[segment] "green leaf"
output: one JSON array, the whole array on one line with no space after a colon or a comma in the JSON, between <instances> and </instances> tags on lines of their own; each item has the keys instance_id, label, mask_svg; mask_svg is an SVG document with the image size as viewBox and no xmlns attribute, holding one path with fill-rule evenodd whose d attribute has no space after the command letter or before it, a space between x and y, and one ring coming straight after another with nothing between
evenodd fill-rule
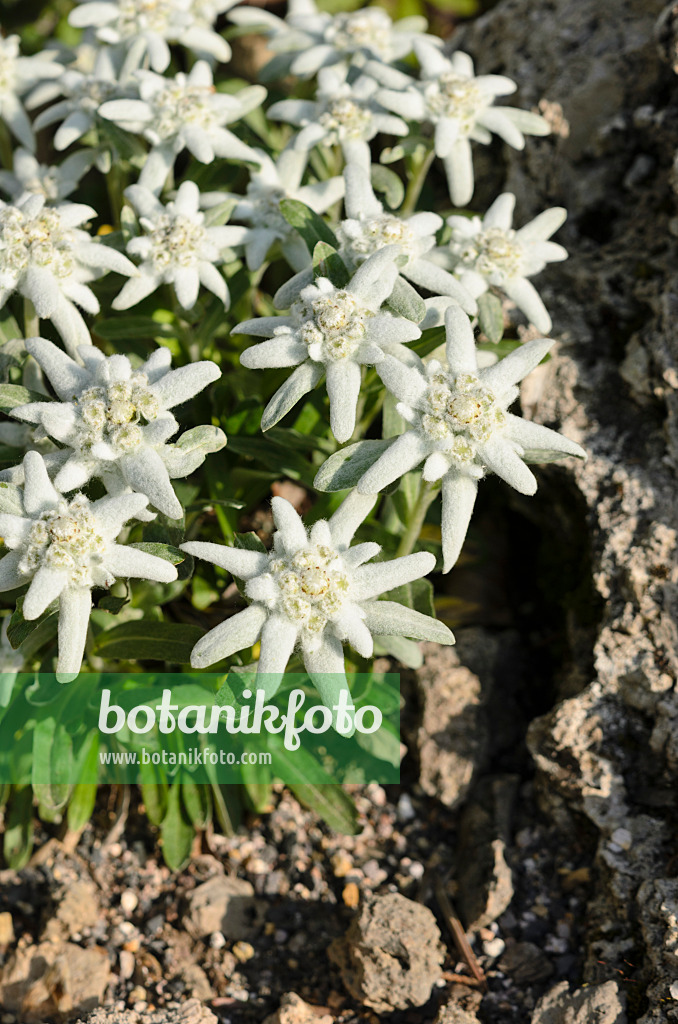
<instances>
[{"instance_id":1,"label":"green leaf","mask_svg":"<svg viewBox=\"0 0 678 1024\"><path fill-rule=\"evenodd\" d=\"M171 477L180 477L187 476L202 464L207 455L221 450L227 443L226 434L219 428L211 425L203 424L189 430L182 434L176 443L166 445L163 452L163 458Z\"/></svg>"},{"instance_id":2,"label":"green leaf","mask_svg":"<svg viewBox=\"0 0 678 1024\"><path fill-rule=\"evenodd\" d=\"M298 200L290 199L283 199L280 203L280 211L285 219L304 239L310 254L313 254L317 242L323 241L335 249L339 249L339 243L334 233L327 223L314 211Z\"/></svg>"},{"instance_id":3,"label":"green leaf","mask_svg":"<svg viewBox=\"0 0 678 1024\"><path fill-rule=\"evenodd\" d=\"M95 324L93 330L100 337L107 340L130 339L175 338L179 336L176 328L172 324L161 323L150 317L138 316L112 318Z\"/></svg>"},{"instance_id":4,"label":"green leaf","mask_svg":"<svg viewBox=\"0 0 678 1024\"><path fill-rule=\"evenodd\" d=\"M235 533L234 538L234 546L241 549L263 553L267 553L266 547L256 533L252 531L247 533Z\"/></svg>"},{"instance_id":5,"label":"green leaf","mask_svg":"<svg viewBox=\"0 0 678 1024\"><path fill-rule=\"evenodd\" d=\"M7 632L7 638L12 648L16 650L39 626L53 618L56 622L57 616L55 612L55 602L51 604L42 615L32 620L26 620L23 615L23 606L25 595L21 595L17 600L15 609L11 616Z\"/></svg>"},{"instance_id":6,"label":"green leaf","mask_svg":"<svg viewBox=\"0 0 678 1024\"><path fill-rule=\"evenodd\" d=\"M160 826L167 812L167 800L168 786L164 769L157 765L149 764L140 764L139 769L140 787L143 801L149 821L156 826Z\"/></svg>"},{"instance_id":7,"label":"green leaf","mask_svg":"<svg viewBox=\"0 0 678 1024\"><path fill-rule=\"evenodd\" d=\"M170 789L168 795L167 811L161 826L162 847L164 859L170 869L176 871L180 870L187 862L190 856L194 833L194 829L187 817L181 802L181 787L179 783L175 783Z\"/></svg>"},{"instance_id":8,"label":"green leaf","mask_svg":"<svg viewBox=\"0 0 678 1024\"><path fill-rule=\"evenodd\" d=\"M14 791L5 823L3 846L4 857L9 867L16 871L24 867L29 860L33 844L33 798L31 786L26 786Z\"/></svg>"},{"instance_id":9,"label":"green leaf","mask_svg":"<svg viewBox=\"0 0 678 1024\"><path fill-rule=\"evenodd\" d=\"M175 565L179 564L185 560L187 556L185 552L169 544L164 543L142 542L128 544L127 546L136 549L168 561Z\"/></svg>"},{"instance_id":10,"label":"green leaf","mask_svg":"<svg viewBox=\"0 0 678 1024\"><path fill-rule=\"evenodd\" d=\"M313 261L314 277L327 277L336 288L344 288L350 280L350 273L335 248L323 241L318 241L313 250Z\"/></svg>"},{"instance_id":11,"label":"green leaf","mask_svg":"<svg viewBox=\"0 0 678 1024\"><path fill-rule=\"evenodd\" d=\"M32 783L42 805L58 810L65 805L71 791L70 781L73 771L73 749L71 737L65 725L60 719L57 711L57 717L50 715L39 720L34 727L33 741Z\"/></svg>"},{"instance_id":12,"label":"green leaf","mask_svg":"<svg viewBox=\"0 0 678 1024\"><path fill-rule=\"evenodd\" d=\"M382 436L385 440L397 437L407 429L408 425L404 418L398 413L396 407L398 401L392 393L387 393L385 397L382 412Z\"/></svg>"},{"instance_id":13,"label":"green leaf","mask_svg":"<svg viewBox=\"0 0 678 1024\"><path fill-rule=\"evenodd\" d=\"M5 482L0 482L0 512L23 516L25 515L23 506L22 493L21 489L13 484Z\"/></svg>"},{"instance_id":14,"label":"green leaf","mask_svg":"<svg viewBox=\"0 0 678 1024\"><path fill-rule=\"evenodd\" d=\"M107 611L112 614L118 614L122 609L130 600L129 595L123 597L107 594L99 600L95 607L99 610Z\"/></svg>"},{"instance_id":15,"label":"green leaf","mask_svg":"<svg viewBox=\"0 0 678 1024\"><path fill-rule=\"evenodd\" d=\"M197 784L188 776L182 776L181 784L181 794L183 805L195 830L202 830L206 828L212 818L212 804L208 787L202 784Z\"/></svg>"},{"instance_id":16,"label":"green leaf","mask_svg":"<svg viewBox=\"0 0 678 1024\"><path fill-rule=\"evenodd\" d=\"M397 731L388 721L384 721L379 729L374 733L369 734L357 733L355 738L358 745L376 759L387 762L397 769L401 763L400 737Z\"/></svg>"},{"instance_id":17,"label":"green leaf","mask_svg":"<svg viewBox=\"0 0 678 1024\"><path fill-rule=\"evenodd\" d=\"M395 636L380 636L374 635L375 654L385 654L391 656L410 669L419 669L423 663L423 654L417 643L405 637Z\"/></svg>"},{"instance_id":18,"label":"green leaf","mask_svg":"<svg viewBox=\"0 0 678 1024\"><path fill-rule=\"evenodd\" d=\"M142 620L123 623L99 634L94 645L94 653L107 659L164 661L185 664L190 662L190 653L197 642L204 634L201 628L188 624Z\"/></svg>"},{"instance_id":19,"label":"green leaf","mask_svg":"<svg viewBox=\"0 0 678 1024\"><path fill-rule=\"evenodd\" d=\"M412 285L399 275L396 280L391 294L386 303L387 308L391 310L394 314L419 324L426 314L426 307L424 301Z\"/></svg>"},{"instance_id":20,"label":"green leaf","mask_svg":"<svg viewBox=\"0 0 678 1024\"><path fill-rule=\"evenodd\" d=\"M314 480L314 487L319 490L335 492L353 487L362 476L393 443L393 438L385 440L365 440L357 442L342 449L331 456L323 463Z\"/></svg>"},{"instance_id":21,"label":"green leaf","mask_svg":"<svg viewBox=\"0 0 678 1024\"><path fill-rule=\"evenodd\" d=\"M434 597L433 586L429 579L423 578L403 585L383 595L383 599L396 602L421 613L435 618Z\"/></svg>"},{"instance_id":22,"label":"green leaf","mask_svg":"<svg viewBox=\"0 0 678 1024\"><path fill-rule=\"evenodd\" d=\"M0 384L0 411L5 412L9 412L15 408L33 402L42 402L49 401L49 397L19 385L5 384Z\"/></svg>"},{"instance_id":23,"label":"green leaf","mask_svg":"<svg viewBox=\"0 0 678 1024\"><path fill-rule=\"evenodd\" d=\"M91 818L95 805L97 790L97 785L93 783L79 783L74 786L68 806L67 817L68 828L72 831L80 831ZM86 739L76 759L79 763L79 775L87 777L96 777L99 763L99 735L98 730L93 730Z\"/></svg>"},{"instance_id":24,"label":"green leaf","mask_svg":"<svg viewBox=\"0 0 678 1024\"><path fill-rule=\"evenodd\" d=\"M375 165L373 164L371 168L371 181L373 189L377 192L383 193L387 204L392 209L397 209L403 201L405 192L404 185L400 177L393 171L382 164Z\"/></svg>"},{"instance_id":25,"label":"green leaf","mask_svg":"<svg viewBox=\"0 0 678 1024\"><path fill-rule=\"evenodd\" d=\"M583 459L584 456L569 452L553 449L526 449L520 458L525 462L532 464L537 464L554 462L573 457Z\"/></svg>"},{"instance_id":26,"label":"green leaf","mask_svg":"<svg viewBox=\"0 0 678 1024\"><path fill-rule=\"evenodd\" d=\"M20 329L16 320L12 315L8 308L4 308L0 313L0 345L4 345L6 342L23 338L23 333Z\"/></svg>"},{"instance_id":27,"label":"green leaf","mask_svg":"<svg viewBox=\"0 0 678 1024\"><path fill-rule=\"evenodd\" d=\"M435 327L423 331L421 337L408 346L422 358L429 354L446 341L444 327Z\"/></svg>"},{"instance_id":28,"label":"green leaf","mask_svg":"<svg viewBox=\"0 0 678 1024\"><path fill-rule=\"evenodd\" d=\"M234 198L230 198L206 210L204 217L204 223L205 227L223 226L228 221L233 210L237 204L238 200Z\"/></svg>"},{"instance_id":29,"label":"green leaf","mask_svg":"<svg viewBox=\"0 0 678 1024\"><path fill-rule=\"evenodd\" d=\"M483 293L477 300L478 310L478 320L481 331L493 344L500 341L503 335L504 329L502 306L500 299L490 291Z\"/></svg>"}]
</instances>

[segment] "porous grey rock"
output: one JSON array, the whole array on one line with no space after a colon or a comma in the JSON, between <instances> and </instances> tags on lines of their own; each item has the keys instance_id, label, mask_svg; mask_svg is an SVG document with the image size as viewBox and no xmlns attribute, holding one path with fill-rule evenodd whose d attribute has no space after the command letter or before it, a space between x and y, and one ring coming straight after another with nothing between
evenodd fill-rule
<instances>
[{"instance_id":1,"label":"porous grey rock","mask_svg":"<svg viewBox=\"0 0 678 1024\"><path fill-rule=\"evenodd\" d=\"M224 875L216 875L192 891L188 898L188 907L185 922L187 929L198 937L220 932L227 938L234 940L249 940L257 935L262 925L265 914L265 906L262 901L256 898L252 884L246 880Z\"/></svg>"},{"instance_id":2,"label":"porous grey rock","mask_svg":"<svg viewBox=\"0 0 678 1024\"><path fill-rule=\"evenodd\" d=\"M291 992L283 995L280 1006L276 1012L270 1015L264 1020L263 1024L333 1024L334 1018L322 1009L307 1003L296 993Z\"/></svg>"},{"instance_id":3,"label":"porous grey rock","mask_svg":"<svg viewBox=\"0 0 678 1024\"><path fill-rule=\"evenodd\" d=\"M451 1002L446 1005L441 1007L435 1019L434 1024L479 1024L479 1020L475 1013L461 1006L455 1002Z\"/></svg>"},{"instance_id":4,"label":"porous grey rock","mask_svg":"<svg viewBox=\"0 0 678 1024\"><path fill-rule=\"evenodd\" d=\"M98 947L85 949L73 943L54 941L18 948L0 971L0 1005L6 1011L18 1014L23 1024L41 1024L47 1018L57 1017L66 1020L95 1008L101 1003L108 985L110 970L107 953Z\"/></svg>"},{"instance_id":5,"label":"porous grey rock","mask_svg":"<svg viewBox=\"0 0 678 1024\"><path fill-rule=\"evenodd\" d=\"M429 1000L433 986L440 979L443 954L440 942L440 933L433 915L429 909L399 894L395 893L368 899L353 920L345 936L333 942L328 949L329 956L340 968L344 985L355 999L381 1013L421 1006Z\"/></svg>"},{"instance_id":6,"label":"porous grey rock","mask_svg":"<svg viewBox=\"0 0 678 1024\"><path fill-rule=\"evenodd\" d=\"M207 1007L202 1006L195 998L183 1003L172 1003L160 1010L144 1010L140 1012L133 1010L116 1010L99 1008L84 1019L79 1020L76 1024L218 1024L218 1018Z\"/></svg>"},{"instance_id":7,"label":"porous grey rock","mask_svg":"<svg viewBox=\"0 0 678 1024\"><path fill-rule=\"evenodd\" d=\"M546 993L538 1003L532 1016L531 1024L610 1024L627 1024L627 1016L625 1006L625 997L617 982L610 981L599 985L593 985L570 993L568 982L560 983Z\"/></svg>"},{"instance_id":8,"label":"porous grey rock","mask_svg":"<svg viewBox=\"0 0 678 1024\"><path fill-rule=\"evenodd\" d=\"M569 831L584 818L597 833L596 888L585 922L585 981L592 986L631 963L636 991L649 997L638 1024L678 1022L678 1002L667 996L675 975L675 918L671 909L675 848L673 840L678 788L678 503L676 499L678 459L678 214L678 81L675 76L676 4L661 18L664 0L606 0L605 5L568 0L505 0L453 41L475 57L479 73L505 73L519 82L518 105L541 110L555 128L551 138L529 140L524 152L479 153L490 184L476 197L480 208L505 187L517 195L517 226L548 206L565 205L570 216L557 238L571 251L570 261L547 270L536 282L553 316L557 346L552 359L535 373L522 390L524 412L536 421L560 428L589 451L587 464L539 469L542 486L561 501L543 511L543 529L560 542L552 523L576 515L591 551L590 581L598 600L577 608L574 595L566 595L571 656L559 679L562 702L530 727L529 745L539 769L537 783L543 811Z\"/></svg>"},{"instance_id":9,"label":"porous grey rock","mask_svg":"<svg viewBox=\"0 0 678 1024\"><path fill-rule=\"evenodd\" d=\"M514 892L511 869L506 858L507 847L510 843L512 810L517 791L518 777L508 775L484 778L473 792L473 797L463 811L460 820L456 878L458 890L456 899L467 931L475 932L496 920L510 905Z\"/></svg>"}]
</instances>

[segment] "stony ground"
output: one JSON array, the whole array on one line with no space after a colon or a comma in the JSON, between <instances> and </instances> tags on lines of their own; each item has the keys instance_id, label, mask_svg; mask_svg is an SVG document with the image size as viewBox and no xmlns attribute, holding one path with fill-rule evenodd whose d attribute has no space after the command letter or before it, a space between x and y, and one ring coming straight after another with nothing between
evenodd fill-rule
<instances>
[{"instance_id":1,"label":"stony ground","mask_svg":"<svg viewBox=\"0 0 678 1024\"><path fill-rule=\"evenodd\" d=\"M482 207L507 183L518 197L517 224L555 203L571 211L562 238L573 258L541 278L560 349L522 392L525 414L563 429L591 453L585 467L546 467L536 499L515 498L488 482L464 565L444 584L441 610L461 626L454 653L428 652L423 670L403 676L405 757L401 787L355 790L362 831L353 838L334 835L283 791L270 812L250 820L235 838L204 835L187 870L176 876L160 864L155 837L133 795L102 791L95 819L76 841L54 827L40 836L35 857L24 871L0 875L0 1024L82 1018L92 1024L260 1024L349 1024L383 1021L393 1024L674 1024L678 1019L678 858L676 852L678 757L677 633L678 283L676 192L678 188L678 11L655 0L506 0L469 28L462 42L484 72L503 71L521 82L521 105L539 107L552 119L556 137L532 141L521 155L492 147L477 178L488 183Z\"/></svg>"}]
</instances>

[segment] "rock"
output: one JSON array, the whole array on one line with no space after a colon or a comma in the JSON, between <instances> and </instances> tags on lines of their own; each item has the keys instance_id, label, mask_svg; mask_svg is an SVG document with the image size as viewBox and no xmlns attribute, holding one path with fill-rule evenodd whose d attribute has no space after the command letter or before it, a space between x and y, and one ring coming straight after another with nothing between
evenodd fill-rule
<instances>
[{"instance_id":1,"label":"rock","mask_svg":"<svg viewBox=\"0 0 678 1024\"><path fill-rule=\"evenodd\" d=\"M265 915L265 903L255 898L253 886L248 881L228 876L215 876L192 891L188 899L188 911L185 923L188 930L198 937L209 935L215 932L221 932L228 940L248 940L256 936L262 926Z\"/></svg>"},{"instance_id":2,"label":"rock","mask_svg":"<svg viewBox=\"0 0 678 1024\"><path fill-rule=\"evenodd\" d=\"M479 1024L479 1020L476 1014L460 1006L458 1003L451 1002L446 1005L441 1007L435 1019L434 1024Z\"/></svg>"},{"instance_id":3,"label":"rock","mask_svg":"<svg viewBox=\"0 0 678 1024\"><path fill-rule=\"evenodd\" d=\"M564 844L586 831L596 844L592 876L596 881L581 932L584 996L619 970L634 974L625 959L638 966L637 988L648 995L637 1024L678 1022L678 1006L669 993L676 976L675 835L678 783L678 507L675 497L678 465L678 265L674 256L678 228L678 106L675 74L678 7L660 0L608 0L590 5L564 0L505 0L458 35L454 44L474 56L478 73L504 73L519 81L518 105L544 111L556 129L550 139L530 140L523 153L504 151L499 167L491 152L477 153L476 177L489 174L473 201L482 210L501 189L515 192L517 227L548 206L566 206L569 218L557 238L570 250L570 260L545 272L536 283L553 317L557 349L522 392L530 419L561 428L589 452L586 464L538 469L541 493L548 489L548 501L532 498L532 521L558 546L564 523L587 552L570 590L561 583L565 645L555 681L560 703L533 723L527 740L538 769L536 785L543 814L561 828Z\"/></svg>"},{"instance_id":4,"label":"rock","mask_svg":"<svg viewBox=\"0 0 678 1024\"><path fill-rule=\"evenodd\" d=\"M518 780L516 776L487 777L473 792L473 798L463 812L460 821L457 878L458 890L456 900L467 930L474 932L492 923L507 909L513 897L512 873L504 854L510 841L512 808L516 795Z\"/></svg>"},{"instance_id":5,"label":"rock","mask_svg":"<svg viewBox=\"0 0 678 1024\"><path fill-rule=\"evenodd\" d=\"M276 1012L265 1018L263 1024L333 1024L334 1017L325 1012L323 1008L313 1006L307 1003L294 992L285 994L282 998L280 1007Z\"/></svg>"},{"instance_id":6,"label":"rock","mask_svg":"<svg viewBox=\"0 0 678 1024\"><path fill-rule=\"evenodd\" d=\"M611 981L602 984L589 986L571 993L567 982L560 983L544 995L537 1005L531 1019L531 1024L609 1024L626 1024L627 1020L624 996L616 982Z\"/></svg>"},{"instance_id":7,"label":"rock","mask_svg":"<svg viewBox=\"0 0 678 1024\"><path fill-rule=\"evenodd\" d=\"M197 1000L192 999L180 1004L174 1002L161 1010L144 1010L140 1012L133 1010L123 1010L97 1009L85 1019L79 1020L76 1024L219 1024L218 1018L206 1007L202 1006Z\"/></svg>"},{"instance_id":8,"label":"rock","mask_svg":"<svg viewBox=\"0 0 678 1024\"><path fill-rule=\"evenodd\" d=\"M481 682L476 675L460 663L459 657L452 648L428 643L423 645L424 664L416 673L422 709L422 718L417 737L420 765L420 783L424 791L451 808L462 802L469 789L475 774L486 758L486 729Z\"/></svg>"},{"instance_id":9,"label":"rock","mask_svg":"<svg viewBox=\"0 0 678 1024\"><path fill-rule=\"evenodd\" d=\"M352 922L344 938L333 942L328 949L329 956L340 968L345 987L355 999L379 1012L387 1012L421 1006L429 1000L433 986L440 977L443 958L439 931L433 915L427 908L399 894L390 894L369 898Z\"/></svg>"},{"instance_id":10,"label":"rock","mask_svg":"<svg viewBox=\"0 0 678 1024\"><path fill-rule=\"evenodd\" d=\"M553 972L553 967L549 959L539 947L529 942L513 942L506 950L498 964L499 970L510 977L513 982L519 986L526 986L542 982L549 978Z\"/></svg>"},{"instance_id":11,"label":"rock","mask_svg":"<svg viewBox=\"0 0 678 1024\"><path fill-rule=\"evenodd\" d=\"M102 1000L108 984L110 973L108 958L105 952L98 947L86 949L71 943L44 942L39 944L18 949L0 972L0 1004L5 1010L19 1013L23 1024L39 1024L47 1017L59 1015L66 1019L95 1008Z\"/></svg>"},{"instance_id":12,"label":"rock","mask_svg":"<svg viewBox=\"0 0 678 1024\"><path fill-rule=\"evenodd\" d=\"M2 912L0 915L0 948L11 944L15 938L12 914L8 912Z\"/></svg>"},{"instance_id":13,"label":"rock","mask_svg":"<svg viewBox=\"0 0 678 1024\"><path fill-rule=\"evenodd\" d=\"M43 935L43 939L80 938L83 932L96 926L101 917L101 910L98 886L89 878L80 878L61 885L55 897L57 902L56 915L48 920Z\"/></svg>"}]
</instances>

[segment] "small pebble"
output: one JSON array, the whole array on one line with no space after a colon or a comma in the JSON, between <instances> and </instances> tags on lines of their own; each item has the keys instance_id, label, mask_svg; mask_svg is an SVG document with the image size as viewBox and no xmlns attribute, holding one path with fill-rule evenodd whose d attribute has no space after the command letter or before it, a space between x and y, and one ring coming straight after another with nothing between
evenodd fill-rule
<instances>
[{"instance_id":1,"label":"small pebble","mask_svg":"<svg viewBox=\"0 0 678 1024\"><path fill-rule=\"evenodd\" d=\"M145 1004L147 1001L147 994L145 989L140 986L135 986L129 994L129 1001L133 1003L141 1003Z\"/></svg>"},{"instance_id":2,"label":"small pebble","mask_svg":"<svg viewBox=\"0 0 678 1024\"><path fill-rule=\"evenodd\" d=\"M631 848L633 841L633 837L630 831L624 828L618 828L612 833L610 847L614 844L623 850L627 850Z\"/></svg>"},{"instance_id":3,"label":"small pebble","mask_svg":"<svg viewBox=\"0 0 678 1024\"><path fill-rule=\"evenodd\" d=\"M411 798L407 793L403 793L398 800L397 809L397 815L400 822L407 822L413 820L416 816L416 812L413 806Z\"/></svg>"},{"instance_id":4,"label":"small pebble","mask_svg":"<svg viewBox=\"0 0 678 1024\"><path fill-rule=\"evenodd\" d=\"M495 937L483 942L483 949L485 954L493 959L501 956L505 949L505 942L499 937Z\"/></svg>"},{"instance_id":5,"label":"small pebble","mask_svg":"<svg viewBox=\"0 0 678 1024\"><path fill-rule=\"evenodd\" d=\"M237 941L232 948L233 954L239 962L244 963L255 957L255 949L249 942L241 941Z\"/></svg>"},{"instance_id":6,"label":"small pebble","mask_svg":"<svg viewBox=\"0 0 678 1024\"><path fill-rule=\"evenodd\" d=\"M7 912L0 913L0 946L6 946L12 943L15 937L14 932L13 921L11 913Z\"/></svg>"},{"instance_id":7,"label":"small pebble","mask_svg":"<svg viewBox=\"0 0 678 1024\"><path fill-rule=\"evenodd\" d=\"M669 988L669 992L671 996L674 1000L678 1000L678 981L674 981Z\"/></svg>"},{"instance_id":8,"label":"small pebble","mask_svg":"<svg viewBox=\"0 0 678 1024\"><path fill-rule=\"evenodd\" d=\"M211 934L210 939L210 945L212 949L218 950L224 947L226 940L222 932L218 931Z\"/></svg>"},{"instance_id":9,"label":"small pebble","mask_svg":"<svg viewBox=\"0 0 678 1024\"><path fill-rule=\"evenodd\" d=\"M134 891L127 889L122 893L120 901L121 907L126 916L132 914L138 905L138 896Z\"/></svg>"},{"instance_id":10,"label":"small pebble","mask_svg":"<svg viewBox=\"0 0 678 1024\"><path fill-rule=\"evenodd\" d=\"M344 888L342 894L342 900L347 907L354 909L358 906L360 899L360 891L356 883L350 881Z\"/></svg>"},{"instance_id":11,"label":"small pebble","mask_svg":"<svg viewBox=\"0 0 678 1024\"><path fill-rule=\"evenodd\" d=\"M339 851L332 856L331 861L334 876L340 878L345 877L351 870L353 866L352 860L345 851Z\"/></svg>"}]
</instances>

